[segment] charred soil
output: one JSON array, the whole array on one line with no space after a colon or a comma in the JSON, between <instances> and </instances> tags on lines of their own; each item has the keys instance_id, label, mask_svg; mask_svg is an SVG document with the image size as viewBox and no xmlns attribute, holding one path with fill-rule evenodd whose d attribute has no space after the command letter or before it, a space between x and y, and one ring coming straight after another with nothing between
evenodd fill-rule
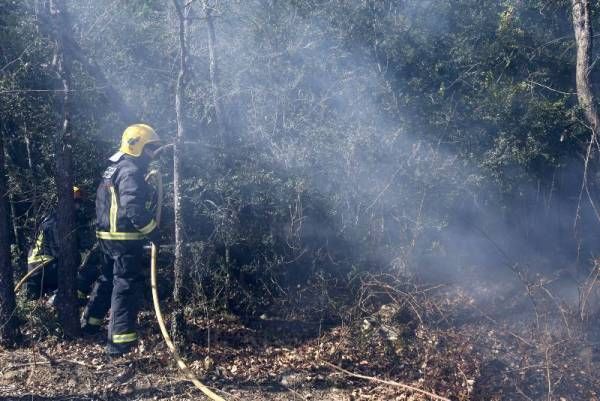
<instances>
[{"instance_id":1,"label":"charred soil","mask_svg":"<svg viewBox=\"0 0 600 401\"><path fill-rule=\"evenodd\" d=\"M222 313L209 318L190 312L188 338L184 348L185 358L203 382L230 400L424 400L432 397L398 386L404 384L439 395L439 399L464 400L599 400L600 393L600 361L594 336L572 316L566 306L543 308L531 289L511 293L509 298L482 297L458 285L441 285L403 290L378 280L366 284L370 294L378 293L377 301L360 299L358 308L335 324L297 320L275 314L244 323L237 317ZM69 342L63 341L54 326L48 325L39 316L52 316L51 308L39 304L25 327L25 340L16 350L0 349L0 399L20 401L105 400L183 400L201 399L199 393L179 372L160 336L151 311L143 312L140 317L142 339L137 350L120 359L107 360L103 348L104 334ZM389 383L353 376L349 373L380 379Z\"/></svg>"}]
</instances>

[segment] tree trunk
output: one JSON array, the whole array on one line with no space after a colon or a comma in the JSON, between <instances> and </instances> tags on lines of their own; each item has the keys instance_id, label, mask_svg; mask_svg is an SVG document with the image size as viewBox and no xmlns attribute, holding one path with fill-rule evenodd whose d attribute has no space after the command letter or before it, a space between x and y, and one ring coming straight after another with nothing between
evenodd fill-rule
<instances>
[{"instance_id":1,"label":"tree trunk","mask_svg":"<svg viewBox=\"0 0 600 401\"><path fill-rule=\"evenodd\" d=\"M128 125L139 122L138 116L125 101L121 95L114 87L95 60L87 55L84 51L74 39L69 28L62 31L62 42L63 52L68 53L73 60L77 60L89 75L94 78L99 87L103 88L103 92L108 102L113 106L112 108L124 124ZM38 17L40 24L41 31L48 31L53 32L56 26L51 19L49 20L42 12Z\"/></svg>"},{"instance_id":2,"label":"tree trunk","mask_svg":"<svg viewBox=\"0 0 600 401\"><path fill-rule=\"evenodd\" d=\"M32 154L32 147L30 135L28 129L27 131L27 126L25 122L24 127L24 141L26 150L27 158L27 165L33 177L34 176L35 176L34 166Z\"/></svg>"},{"instance_id":3,"label":"tree trunk","mask_svg":"<svg viewBox=\"0 0 600 401\"><path fill-rule=\"evenodd\" d=\"M59 244L58 271L58 293L56 299L56 304L59 320L62 326L64 334L67 338L75 338L79 333L79 323L76 293L77 257L77 238L73 195L72 164L72 136L70 118L71 99L70 94L70 67L65 53L64 38L70 28L70 22L64 4L62 0L51 0L49 5L51 18L53 22L55 43L55 61L60 83L60 88L63 92L59 101L61 105L61 125L56 132L54 145L56 157L55 166L55 178L58 196L57 223L58 236L61 240Z\"/></svg>"},{"instance_id":4,"label":"tree trunk","mask_svg":"<svg viewBox=\"0 0 600 401\"><path fill-rule=\"evenodd\" d=\"M0 133L0 235L0 344L7 346L14 344L17 336L17 321L15 311L16 307L14 290L13 273L10 254L8 203L8 197L6 196L8 192L6 176L4 150L4 128Z\"/></svg>"},{"instance_id":5,"label":"tree trunk","mask_svg":"<svg viewBox=\"0 0 600 401\"><path fill-rule=\"evenodd\" d=\"M590 4L589 0L572 0L573 25L575 34L577 49L576 78L577 95L579 104L583 111L592 131L592 136L596 136L600 125L600 121L594 101L591 82L589 77L591 62L591 57L593 46L593 42L592 29L590 15Z\"/></svg>"},{"instance_id":6,"label":"tree trunk","mask_svg":"<svg viewBox=\"0 0 600 401\"><path fill-rule=\"evenodd\" d=\"M15 199L14 195L10 192L9 198L11 222L17 255L18 257L18 263L16 271L19 276L23 276L27 271L27 251L25 246L26 240L22 229L19 228L19 221L22 215L18 213Z\"/></svg>"},{"instance_id":7,"label":"tree trunk","mask_svg":"<svg viewBox=\"0 0 600 401\"><path fill-rule=\"evenodd\" d=\"M34 174L34 165L31 154L31 144L26 122L23 125L23 132L21 138L21 128L13 121L6 121L4 129L6 136L5 140L4 155L6 167L11 166L15 169L17 180L14 182L19 186L33 183ZM23 190L10 190L8 194L9 207L10 211L10 223L15 247L18 258L18 262L14 268L17 275L22 277L27 271L27 240L22 226L21 225L27 218L29 208L23 204L36 202L38 198L36 189L37 185L32 185L33 191L31 195L28 195L29 201L23 202L23 197L17 194ZM24 177L19 178L21 171L28 171ZM26 158L22 157L24 152L27 156ZM10 176L10 171L5 172Z\"/></svg>"},{"instance_id":8,"label":"tree trunk","mask_svg":"<svg viewBox=\"0 0 600 401\"><path fill-rule=\"evenodd\" d=\"M183 107L186 73L186 36L188 7L182 8L178 0L173 0L179 23L179 56L180 60L176 91L175 107L177 123L177 135L173 150L174 204L175 241L174 264L174 296L175 306L172 321L172 335L176 344L181 344L185 331L183 285L185 274L184 256L185 248L183 242L184 225L182 213L182 179L181 146L185 136L184 115Z\"/></svg>"},{"instance_id":9,"label":"tree trunk","mask_svg":"<svg viewBox=\"0 0 600 401\"><path fill-rule=\"evenodd\" d=\"M27 255L28 251L27 246L28 242L24 233L23 229L18 227L19 218L24 217L26 218L26 213L20 212L19 211L16 206L16 202L13 195L11 193L11 213L13 217L13 229L15 237L16 245L19 257L19 262L18 271L19 275L23 275L27 273ZM35 166L33 162L33 152L30 134L25 123L23 128L24 132L23 136L27 158L27 167L29 170L29 176L32 183L35 176L37 176ZM38 196L37 185L33 185L33 198L37 202Z\"/></svg>"},{"instance_id":10,"label":"tree trunk","mask_svg":"<svg viewBox=\"0 0 600 401\"><path fill-rule=\"evenodd\" d=\"M209 0L204 0L203 4L204 8L207 26L209 58L209 75L211 86L212 95L218 134L226 152L230 150L229 135L227 127L227 122L223 113L223 109L221 100L219 76L219 71L217 59L216 38L214 24L214 19L212 13L213 9L209 4Z\"/></svg>"},{"instance_id":11,"label":"tree trunk","mask_svg":"<svg viewBox=\"0 0 600 401\"><path fill-rule=\"evenodd\" d=\"M78 44L71 36L65 37L65 48L73 58L80 62L85 70L94 78L99 85L105 89L103 91L109 103L113 105L113 109L125 125L128 125L139 122L139 118L135 112L129 106L118 91L112 85L96 62L85 54Z\"/></svg>"},{"instance_id":12,"label":"tree trunk","mask_svg":"<svg viewBox=\"0 0 600 401\"><path fill-rule=\"evenodd\" d=\"M587 184L589 164L591 157L594 143L596 142L600 121L594 100L591 82L589 76L591 69L591 58L593 46L593 41L590 11L590 4L589 0L572 0L572 9L573 25L577 49L576 68L576 83L578 102L584 113L586 119L592 132L587 148L584 160L584 167L582 183L576 210L574 226L575 236L579 237L578 224L581 213L581 205L583 193L586 192L594 210L593 201Z\"/></svg>"}]
</instances>

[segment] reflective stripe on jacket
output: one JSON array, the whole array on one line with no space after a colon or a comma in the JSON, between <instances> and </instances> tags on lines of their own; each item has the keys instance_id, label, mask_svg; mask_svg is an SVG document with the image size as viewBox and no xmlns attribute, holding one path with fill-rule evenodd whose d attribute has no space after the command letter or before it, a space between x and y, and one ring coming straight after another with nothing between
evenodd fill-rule
<instances>
[{"instance_id":1,"label":"reflective stripe on jacket","mask_svg":"<svg viewBox=\"0 0 600 401\"><path fill-rule=\"evenodd\" d=\"M144 175L146 169L143 161L125 154L120 160L107 168L103 174L102 181L98 187L96 199L97 229L96 234L98 238L106 240L139 240L145 237L151 237L156 227L156 222L151 212L146 208L146 204L151 200L152 190L145 180Z\"/></svg>"},{"instance_id":2,"label":"reflective stripe on jacket","mask_svg":"<svg viewBox=\"0 0 600 401\"><path fill-rule=\"evenodd\" d=\"M28 264L36 264L53 260L58 256L58 244L56 240L58 236L57 231L56 218L53 211L44 217L37 233L35 242L28 252Z\"/></svg>"}]
</instances>

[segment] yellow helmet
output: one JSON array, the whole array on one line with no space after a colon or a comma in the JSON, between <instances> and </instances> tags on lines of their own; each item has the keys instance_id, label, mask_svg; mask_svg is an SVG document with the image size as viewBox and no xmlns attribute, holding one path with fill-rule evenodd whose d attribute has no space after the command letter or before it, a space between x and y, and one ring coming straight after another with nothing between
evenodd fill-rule
<instances>
[{"instance_id":1,"label":"yellow helmet","mask_svg":"<svg viewBox=\"0 0 600 401\"><path fill-rule=\"evenodd\" d=\"M112 156L110 160L115 162L118 161L123 154L127 154L138 158L142 154L145 144L160 142L160 139L152 127L145 124L135 124L126 128L124 132L123 132L121 144L119 151Z\"/></svg>"}]
</instances>

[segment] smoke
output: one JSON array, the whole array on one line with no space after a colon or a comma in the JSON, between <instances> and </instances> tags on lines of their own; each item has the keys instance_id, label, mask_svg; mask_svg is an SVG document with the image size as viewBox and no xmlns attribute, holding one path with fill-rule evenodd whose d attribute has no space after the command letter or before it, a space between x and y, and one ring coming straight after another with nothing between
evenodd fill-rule
<instances>
[{"instance_id":1,"label":"smoke","mask_svg":"<svg viewBox=\"0 0 600 401\"><path fill-rule=\"evenodd\" d=\"M446 134L439 121L445 109L438 103L455 101L448 94L468 78L452 76L441 65L428 83L419 70L450 52L435 42L451 43L450 35L459 30L459 12L448 2L421 1L391 2L313 2L255 1L216 2L215 17L220 85L229 126L240 149L253 149L251 157L273 167L279 177L293 176L305 183L298 191L307 212L302 228L304 241L339 241L332 258L352 255L366 264L418 275L428 280L467 283L466 274L490 281L505 280L507 293L520 283L514 269L550 274L578 261L585 263L596 247L577 248L575 236L565 239L565 233L573 232L573 182L580 180L580 162L571 160L550 185L536 180L527 166L509 165L500 168L493 164L501 157L474 145L474 156L452 137L454 129L465 138L496 134L496 129L481 122L468 126L448 120ZM174 131L173 105L177 47L173 10L164 2L99 3L91 1L70 3L83 47L93 49L93 55L129 104L167 136ZM186 108L189 138L211 141L216 131L207 60L208 48L206 28L201 5L194 5L189 31L190 72ZM497 21L503 5L487 10L476 6L468 22L475 24ZM311 213L310 201L326 198L325 215ZM434 111L437 126L424 124L423 105ZM118 124L107 124L103 135L119 136ZM211 157L211 150L189 150L190 160L203 151L201 158ZM483 39L492 40L498 25L491 24ZM464 44L465 51L477 52L474 39ZM590 209L585 207L581 220L590 221ZM499 185L508 181L519 188L506 189ZM466 100L456 101L458 112L465 106ZM582 230L591 231L587 222L579 224ZM497 167L505 177L494 177ZM474 293L479 282L473 281Z\"/></svg>"}]
</instances>

